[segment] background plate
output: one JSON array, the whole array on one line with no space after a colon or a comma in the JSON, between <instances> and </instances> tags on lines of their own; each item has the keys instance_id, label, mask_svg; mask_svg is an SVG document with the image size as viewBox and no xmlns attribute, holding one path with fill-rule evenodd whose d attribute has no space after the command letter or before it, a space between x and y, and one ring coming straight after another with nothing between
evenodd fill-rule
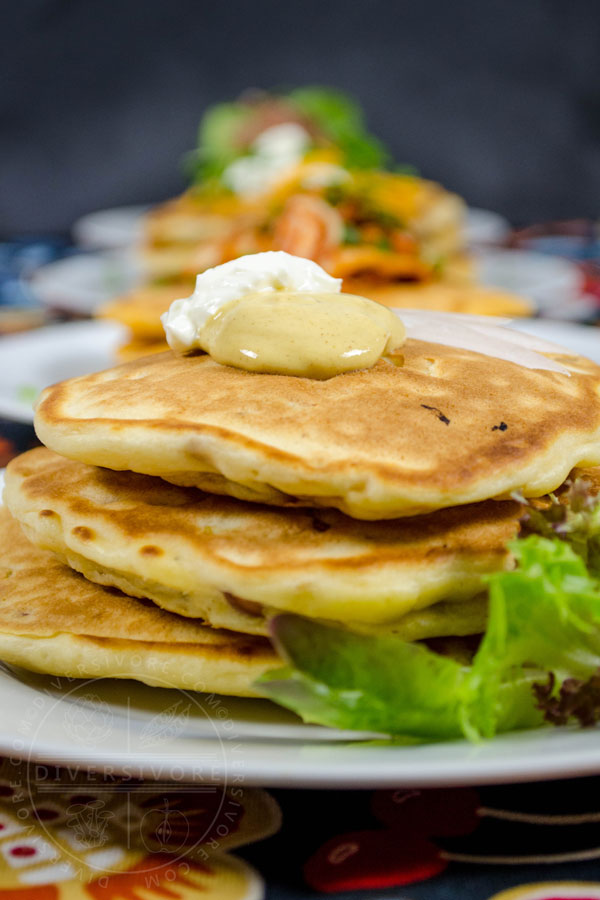
<instances>
[{"instance_id":1,"label":"background plate","mask_svg":"<svg viewBox=\"0 0 600 900\"><path fill-rule=\"evenodd\" d=\"M45 306L49 308L77 315L91 315L104 303L116 296L133 288L141 279L139 264L134 253L127 251L106 251L94 253L84 253L67 257L40 267L34 271L30 277L30 286L36 298Z\"/></svg>"},{"instance_id":2,"label":"background plate","mask_svg":"<svg viewBox=\"0 0 600 900\"><path fill-rule=\"evenodd\" d=\"M551 317L572 319L578 316L582 318L589 309L589 300L581 301L584 281L584 276L576 264L564 258L522 250L494 248L477 249L474 256L476 278L483 284L503 288L533 300L539 314Z\"/></svg>"},{"instance_id":3,"label":"background plate","mask_svg":"<svg viewBox=\"0 0 600 900\"><path fill-rule=\"evenodd\" d=\"M0 337L0 417L27 423L33 422L33 404L43 388L58 381L74 376L104 369L115 365L117 347L127 339L127 330L116 322L102 321L86 321L49 326L18 334Z\"/></svg>"},{"instance_id":4,"label":"background plate","mask_svg":"<svg viewBox=\"0 0 600 900\"><path fill-rule=\"evenodd\" d=\"M74 238L83 249L97 251L75 255L41 267L31 276L31 285L38 299L46 306L81 314L91 314L98 306L139 283L142 278L141 263L136 254L136 247L141 239L142 216L149 206L133 206L103 210L81 217L73 227ZM477 275L481 283L513 291L531 299L542 314L573 320L587 318L596 305L582 294L583 277L578 266L566 259L524 250L505 249L494 245L506 239L510 229L506 219L491 211L471 208L466 213L466 237L473 252Z\"/></svg>"},{"instance_id":5,"label":"background plate","mask_svg":"<svg viewBox=\"0 0 600 900\"><path fill-rule=\"evenodd\" d=\"M473 254L477 278L484 285L499 287L531 299L541 314L558 318L584 318L595 304L582 293L583 277L578 266L566 259L525 251L481 247ZM83 315L90 315L103 303L132 288L142 280L140 260L136 256L134 249L126 250L112 250L78 254L50 263L35 270L30 279L31 288L39 301L48 307Z\"/></svg>"},{"instance_id":6,"label":"background plate","mask_svg":"<svg viewBox=\"0 0 600 900\"><path fill-rule=\"evenodd\" d=\"M111 249L130 246L139 242L143 233L143 216L151 209L151 205L117 207L96 211L85 215L78 219L72 227L72 235L75 242L84 249L96 250ZM507 220L499 214L488 210L476 208L467 208L465 228L468 244L473 245L499 244L504 241L510 232L510 226Z\"/></svg>"},{"instance_id":7,"label":"background plate","mask_svg":"<svg viewBox=\"0 0 600 900\"><path fill-rule=\"evenodd\" d=\"M84 249L97 250L112 249L131 246L139 242L142 237L142 217L150 209L148 205L141 206L128 206L106 209L90 213L78 219L72 227L72 235L75 242ZM494 227L486 222L478 226L489 229Z\"/></svg>"}]
</instances>

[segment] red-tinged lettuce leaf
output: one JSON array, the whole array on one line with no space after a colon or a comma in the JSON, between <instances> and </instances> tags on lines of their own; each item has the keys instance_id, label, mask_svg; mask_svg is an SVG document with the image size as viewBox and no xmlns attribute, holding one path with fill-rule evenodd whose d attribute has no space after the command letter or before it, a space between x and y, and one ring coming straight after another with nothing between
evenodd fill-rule
<instances>
[{"instance_id":1,"label":"red-tinged lettuce leaf","mask_svg":"<svg viewBox=\"0 0 600 900\"><path fill-rule=\"evenodd\" d=\"M543 711L545 720L551 724L564 725L575 719L583 727L589 727L600 721L600 670L598 670L586 680L567 678L556 692L556 676L551 671L546 682L533 684L533 690L538 708Z\"/></svg>"},{"instance_id":2,"label":"red-tinged lettuce leaf","mask_svg":"<svg viewBox=\"0 0 600 900\"><path fill-rule=\"evenodd\" d=\"M600 504L598 496L598 485L582 476L566 482L566 487L559 495L551 494L542 500L525 500L521 495L517 498L522 503L524 510L522 521L524 533L535 533L550 539L557 537L569 544L576 553L583 559L592 575L600 578Z\"/></svg>"},{"instance_id":3,"label":"red-tinged lettuce leaf","mask_svg":"<svg viewBox=\"0 0 600 900\"><path fill-rule=\"evenodd\" d=\"M499 715L497 701L499 686L527 672L553 673L557 686L568 678L588 680L600 665L600 590L598 581L589 575L582 558L566 543L556 538L552 540L534 535L512 542L509 546L517 562L517 568L510 572L497 573L489 577L490 610L486 632L474 660L469 679L469 707L466 712L469 730L490 737L497 731Z\"/></svg>"}]
</instances>

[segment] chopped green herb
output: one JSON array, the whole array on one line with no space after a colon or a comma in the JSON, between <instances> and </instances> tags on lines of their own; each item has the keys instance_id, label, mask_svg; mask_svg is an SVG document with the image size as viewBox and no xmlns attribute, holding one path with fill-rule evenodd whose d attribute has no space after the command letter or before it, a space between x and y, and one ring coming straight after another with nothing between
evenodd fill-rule
<instances>
[{"instance_id":1,"label":"chopped green herb","mask_svg":"<svg viewBox=\"0 0 600 900\"><path fill-rule=\"evenodd\" d=\"M360 233L356 227L350 224L347 224L344 226L343 243L349 245L355 245L361 243L361 238Z\"/></svg>"},{"instance_id":2,"label":"chopped green herb","mask_svg":"<svg viewBox=\"0 0 600 900\"><path fill-rule=\"evenodd\" d=\"M339 206L348 196L347 188L340 184L336 184L327 187L324 192L324 198L331 206Z\"/></svg>"},{"instance_id":3,"label":"chopped green herb","mask_svg":"<svg viewBox=\"0 0 600 900\"><path fill-rule=\"evenodd\" d=\"M295 89L290 92L289 98L305 116L315 122L322 131L344 154L344 163L347 167L360 169L383 168L390 162L390 156L383 144L366 130L363 113L359 105L338 89L314 86Z\"/></svg>"},{"instance_id":4,"label":"chopped green herb","mask_svg":"<svg viewBox=\"0 0 600 900\"><path fill-rule=\"evenodd\" d=\"M29 405L33 405L39 395L40 391L39 387L32 385L20 385L17 389L17 397L20 402Z\"/></svg>"}]
</instances>

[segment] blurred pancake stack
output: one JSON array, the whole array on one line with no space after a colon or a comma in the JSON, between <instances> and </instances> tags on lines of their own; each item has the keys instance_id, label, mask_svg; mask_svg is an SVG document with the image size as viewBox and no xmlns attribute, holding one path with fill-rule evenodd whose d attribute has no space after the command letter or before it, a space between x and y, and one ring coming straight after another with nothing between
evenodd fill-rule
<instances>
[{"instance_id":1,"label":"blurred pancake stack","mask_svg":"<svg viewBox=\"0 0 600 900\"><path fill-rule=\"evenodd\" d=\"M255 679L279 663L268 639L271 620L287 612L365 635L393 634L408 642L428 641L444 653L469 654L470 640L485 628L487 605L484 577L513 565L507 542L518 535L522 510L513 496L538 497L560 488L574 468L600 465L600 368L587 360L497 328L480 333L482 352L434 337L435 319L424 318L431 341L410 331L398 355L381 357L374 366L322 379L263 373L220 364L207 354L165 352L47 388L36 407L36 430L45 445L11 461L6 474L5 502L11 514L2 514L5 577L0 582L0 658L12 664L57 675L135 677L145 682L246 696L266 691Z\"/></svg>"},{"instance_id":2,"label":"blurred pancake stack","mask_svg":"<svg viewBox=\"0 0 600 900\"><path fill-rule=\"evenodd\" d=\"M506 291L476 284L466 245L464 200L433 182L421 178L408 167L394 171L386 169L392 161L382 144L365 129L362 113L353 101L333 89L305 87L283 94L249 93L236 102L221 104L209 110L200 124L198 148L188 162L194 180L188 191L146 214L141 255L146 282L106 305L99 314L117 320L129 327L132 339L121 351L123 360L166 349L160 318L172 301L189 293L197 273L249 253L280 250L316 261L333 276L344 279L344 290L373 299L388 306L503 316L527 315L532 309L526 300Z\"/></svg>"}]
</instances>

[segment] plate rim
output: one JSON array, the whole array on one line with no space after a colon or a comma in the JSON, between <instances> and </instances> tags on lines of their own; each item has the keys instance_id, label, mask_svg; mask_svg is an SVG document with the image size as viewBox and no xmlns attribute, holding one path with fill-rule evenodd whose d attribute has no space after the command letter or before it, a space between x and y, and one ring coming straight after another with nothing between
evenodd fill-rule
<instances>
[{"instance_id":1,"label":"plate rim","mask_svg":"<svg viewBox=\"0 0 600 900\"><path fill-rule=\"evenodd\" d=\"M58 335L67 336L70 343L89 332L90 336L94 335L98 343L98 350L104 349L108 353L117 348L120 341L125 341L128 331L126 327L116 321L95 319L44 325L38 328L13 334L0 335L0 369L5 349L12 356L21 345L33 344L32 350L38 351L37 345L46 341L51 342ZM0 387L0 418L24 424L33 425L34 409L22 401L3 395Z\"/></svg>"}]
</instances>

